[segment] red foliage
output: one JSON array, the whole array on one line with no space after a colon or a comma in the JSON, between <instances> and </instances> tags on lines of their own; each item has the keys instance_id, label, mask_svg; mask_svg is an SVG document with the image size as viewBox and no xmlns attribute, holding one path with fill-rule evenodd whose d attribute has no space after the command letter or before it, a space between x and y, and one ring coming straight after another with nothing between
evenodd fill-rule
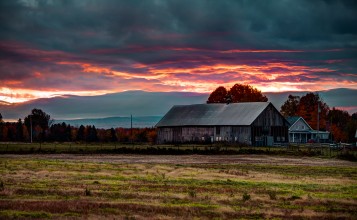
<instances>
[{"instance_id":1,"label":"red foliage","mask_svg":"<svg viewBox=\"0 0 357 220\"><path fill-rule=\"evenodd\" d=\"M237 84L235 84L228 92L227 89L222 86L218 87L216 90L211 93L207 101L207 103L222 103L231 102L235 103L242 102L267 102L268 98L261 93L261 91L249 85Z\"/></svg>"}]
</instances>

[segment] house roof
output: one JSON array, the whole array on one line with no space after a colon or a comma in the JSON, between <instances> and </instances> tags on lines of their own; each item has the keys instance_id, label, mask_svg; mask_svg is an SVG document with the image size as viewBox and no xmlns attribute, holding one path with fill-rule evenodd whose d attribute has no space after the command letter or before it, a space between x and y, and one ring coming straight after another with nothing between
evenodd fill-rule
<instances>
[{"instance_id":1,"label":"house roof","mask_svg":"<svg viewBox=\"0 0 357 220\"><path fill-rule=\"evenodd\" d=\"M292 129L295 123L300 120L304 122L303 123L307 125L310 130L314 130L311 127L302 117L298 116L291 116L293 117L288 117L287 119L290 124L289 129L290 130Z\"/></svg>"},{"instance_id":2,"label":"house roof","mask_svg":"<svg viewBox=\"0 0 357 220\"><path fill-rule=\"evenodd\" d=\"M221 126L228 125L251 125L254 121L271 103L269 102L247 102L245 103L217 104L203 104L187 105L173 106L169 111L158 123L155 127L178 126L213 126L217 125Z\"/></svg>"},{"instance_id":3,"label":"house roof","mask_svg":"<svg viewBox=\"0 0 357 220\"><path fill-rule=\"evenodd\" d=\"M299 116L291 116L286 118L290 125L291 126L301 117Z\"/></svg>"}]
</instances>

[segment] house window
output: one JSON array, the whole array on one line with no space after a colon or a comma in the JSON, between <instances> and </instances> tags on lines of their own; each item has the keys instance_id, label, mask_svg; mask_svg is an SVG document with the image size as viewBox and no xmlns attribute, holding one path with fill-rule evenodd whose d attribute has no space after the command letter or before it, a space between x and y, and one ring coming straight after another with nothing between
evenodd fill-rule
<instances>
[{"instance_id":1,"label":"house window","mask_svg":"<svg viewBox=\"0 0 357 220\"><path fill-rule=\"evenodd\" d=\"M303 130L305 130L305 125L302 125L301 128Z\"/></svg>"}]
</instances>

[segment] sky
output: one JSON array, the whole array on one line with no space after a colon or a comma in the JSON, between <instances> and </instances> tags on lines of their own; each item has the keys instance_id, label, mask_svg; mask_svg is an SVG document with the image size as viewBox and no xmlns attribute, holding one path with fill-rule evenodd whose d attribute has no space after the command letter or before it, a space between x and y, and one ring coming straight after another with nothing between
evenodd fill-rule
<instances>
[{"instance_id":1,"label":"sky","mask_svg":"<svg viewBox=\"0 0 357 220\"><path fill-rule=\"evenodd\" d=\"M85 96L136 90L155 92L181 91L190 92L208 93L221 85L229 87L237 83L249 84L265 92L308 91L317 91L341 88L357 89L357 1L339 0L256 0L252 1L244 0L140 0L121 1L107 0L57 0L1 0L0 5L0 101L12 103L22 102L38 98L50 97L67 94Z\"/></svg>"}]
</instances>

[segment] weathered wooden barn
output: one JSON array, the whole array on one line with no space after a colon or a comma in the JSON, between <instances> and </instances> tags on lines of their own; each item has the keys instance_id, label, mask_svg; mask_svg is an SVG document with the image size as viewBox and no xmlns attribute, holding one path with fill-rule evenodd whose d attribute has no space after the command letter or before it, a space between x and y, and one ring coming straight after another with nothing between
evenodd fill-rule
<instances>
[{"instance_id":1,"label":"weathered wooden barn","mask_svg":"<svg viewBox=\"0 0 357 220\"><path fill-rule=\"evenodd\" d=\"M158 129L158 137L157 139L159 144L168 143L202 142L208 143L224 141L229 142L243 143L256 146L268 146L278 142L283 143L288 142L288 129L289 123L271 103L267 102L248 102L246 103L216 104L202 104L175 106L160 120L156 126Z\"/></svg>"}]
</instances>

